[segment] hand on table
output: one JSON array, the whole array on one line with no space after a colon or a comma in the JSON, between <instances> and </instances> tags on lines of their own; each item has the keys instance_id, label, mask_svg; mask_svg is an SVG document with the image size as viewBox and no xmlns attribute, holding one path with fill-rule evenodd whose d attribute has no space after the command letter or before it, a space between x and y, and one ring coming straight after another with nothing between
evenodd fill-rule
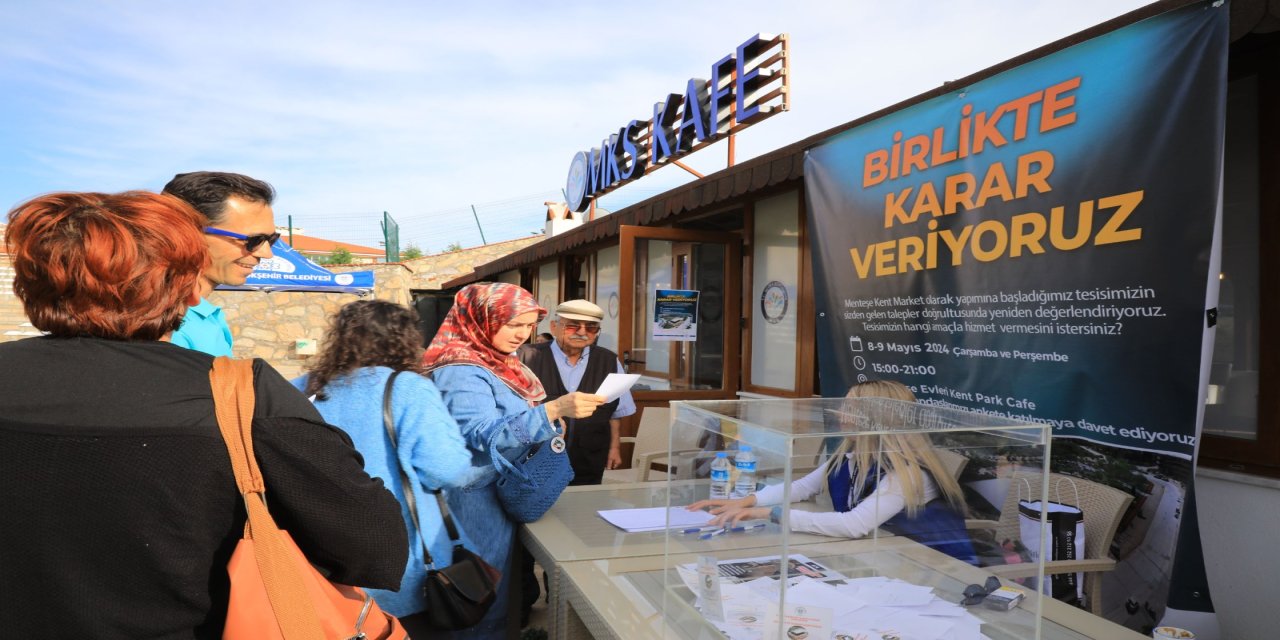
<instances>
[{"instance_id":1,"label":"hand on table","mask_svg":"<svg viewBox=\"0 0 1280 640\"><path fill-rule=\"evenodd\" d=\"M771 508L767 507L733 507L725 506L717 517L707 524L710 525L718 525L731 526L745 520L769 520ZM715 513L715 509L711 512Z\"/></svg>"},{"instance_id":2,"label":"hand on table","mask_svg":"<svg viewBox=\"0 0 1280 640\"><path fill-rule=\"evenodd\" d=\"M688 506L687 510L694 511L706 509L713 515L723 513L727 508L740 509L754 506L756 502L755 494L735 499L710 499L698 501Z\"/></svg>"},{"instance_id":3,"label":"hand on table","mask_svg":"<svg viewBox=\"0 0 1280 640\"><path fill-rule=\"evenodd\" d=\"M733 499L711 499L699 501L689 505L687 509L693 511L707 509L709 513L718 516L708 524L716 525L733 524L742 520L753 519L769 519L769 507L753 508L756 503L755 494L741 498Z\"/></svg>"}]
</instances>

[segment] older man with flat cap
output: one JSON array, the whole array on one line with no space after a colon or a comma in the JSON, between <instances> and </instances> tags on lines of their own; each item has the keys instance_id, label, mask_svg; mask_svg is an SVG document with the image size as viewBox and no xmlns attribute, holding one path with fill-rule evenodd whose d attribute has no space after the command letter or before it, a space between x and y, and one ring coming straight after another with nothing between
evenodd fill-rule
<instances>
[{"instance_id":1,"label":"older man with flat cap","mask_svg":"<svg viewBox=\"0 0 1280 640\"><path fill-rule=\"evenodd\" d=\"M550 325L554 341L523 346L519 357L538 377L546 390L548 402L574 391L594 392L608 374L624 372L616 353L594 344L599 334L604 313L602 308L587 300L579 299L565 302L556 307ZM575 476L572 485L600 484L605 468L612 469L621 465L620 440L620 419L635 413L637 407L628 391L618 400L603 404L590 417L571 420L567 433L568 452Z\"/></svg>"}]
</instances>

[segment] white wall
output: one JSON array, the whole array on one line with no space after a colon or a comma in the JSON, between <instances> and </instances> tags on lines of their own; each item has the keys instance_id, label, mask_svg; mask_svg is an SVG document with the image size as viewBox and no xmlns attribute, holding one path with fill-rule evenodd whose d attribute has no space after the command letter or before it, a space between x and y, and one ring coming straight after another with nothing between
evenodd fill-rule
<instances>
[{"instance_id":1,"label":"white wall","mask_svg":"<svg viewBox=\"0 0 1280 640\"><path fill-rule=\"evenodd\" d=\"M799 203L797 191L789 191L779 195L757 201L755 205L751 297L743 302L751 308L751 384L793 391L796 386L796 361L798 319L800 246L799 241ZM771 322L766 320L762 307L762 298L766 286L782 284L785 311Z\"/></svg>"},{"instance_id":2,"label":"white wall","mask_svg":"<svg viewBox=\"0 0 1280 640\"><path fill-rule=\"evenodd\" d=\"M1280 531L1280 481L1210 469L1200 468L1195 479L1198 515L1204 556L1211 595L1221 630L1221 640L1259 640L1277 637L1274 618L1280 597L1280 554L1275 541Z\"/></svg>"},{"instance_id":3,"label":"white wall","mask_svg":"<svg viewBox=\"0 0 1280 640\"><path fill-rule=\"evenodd\" d=\"M618 309L620 292L619 287L620 268L619 263L620 249L617 245L599 250L596 255L595 302L605 310L605 316L601 323L602 329L597 342L600 346L618 352Z\"/></svg>"}]
</instances>

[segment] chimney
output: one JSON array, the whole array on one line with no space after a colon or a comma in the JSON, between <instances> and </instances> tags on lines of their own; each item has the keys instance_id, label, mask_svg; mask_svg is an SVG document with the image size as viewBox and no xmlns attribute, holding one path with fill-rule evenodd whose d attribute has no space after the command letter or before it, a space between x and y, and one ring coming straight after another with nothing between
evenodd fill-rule
<instances>
[{"instance_id":1,"label":"chimney","mask_svg":"<svg viewBox=\"0 0 1280 640\"><path fill-rule=\"evenodd\" d=\"M547 209L544 235L550 237L563 233L579 226L584 222L580 213L571 211L565 202L544 201Z\"/></svg>"}]
</instances>

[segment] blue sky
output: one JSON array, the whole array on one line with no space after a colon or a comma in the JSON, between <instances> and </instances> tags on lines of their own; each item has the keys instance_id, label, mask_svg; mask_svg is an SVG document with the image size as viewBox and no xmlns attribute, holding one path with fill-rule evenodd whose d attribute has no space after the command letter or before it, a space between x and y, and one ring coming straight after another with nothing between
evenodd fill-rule
<instances>
[{"instance_id":1,"label":"blue sky","mask_svg":"<svg viewBox=\"0 0 1280 640\"><path fill-rule=\"evenodd\" d=\"M278 223L289 217L309 234L375 245L383 210L401 224L401 240L434 253L454 241L468 247L482 242L470 206L475 204L486 241L511 239L541 230L545 199L558 198L572 157L631 120L648 118L653 103L694 77L707 78L709 66L756 32L791 34L792 109L738 135L737 158L748 159L935 87L1146 4L1129 0L892 2L775 0L728 3L655 0L644 3L558 2L165 2L0 2L0 203L6 209L34 195L57 190L159 189L177 172L206 169L244 172L276 185ZM615 210L693 178L670 166L606 196L601 205ZM707 174L725 166L723 142L685 159Z\"/></svg>"}]
</instances>

